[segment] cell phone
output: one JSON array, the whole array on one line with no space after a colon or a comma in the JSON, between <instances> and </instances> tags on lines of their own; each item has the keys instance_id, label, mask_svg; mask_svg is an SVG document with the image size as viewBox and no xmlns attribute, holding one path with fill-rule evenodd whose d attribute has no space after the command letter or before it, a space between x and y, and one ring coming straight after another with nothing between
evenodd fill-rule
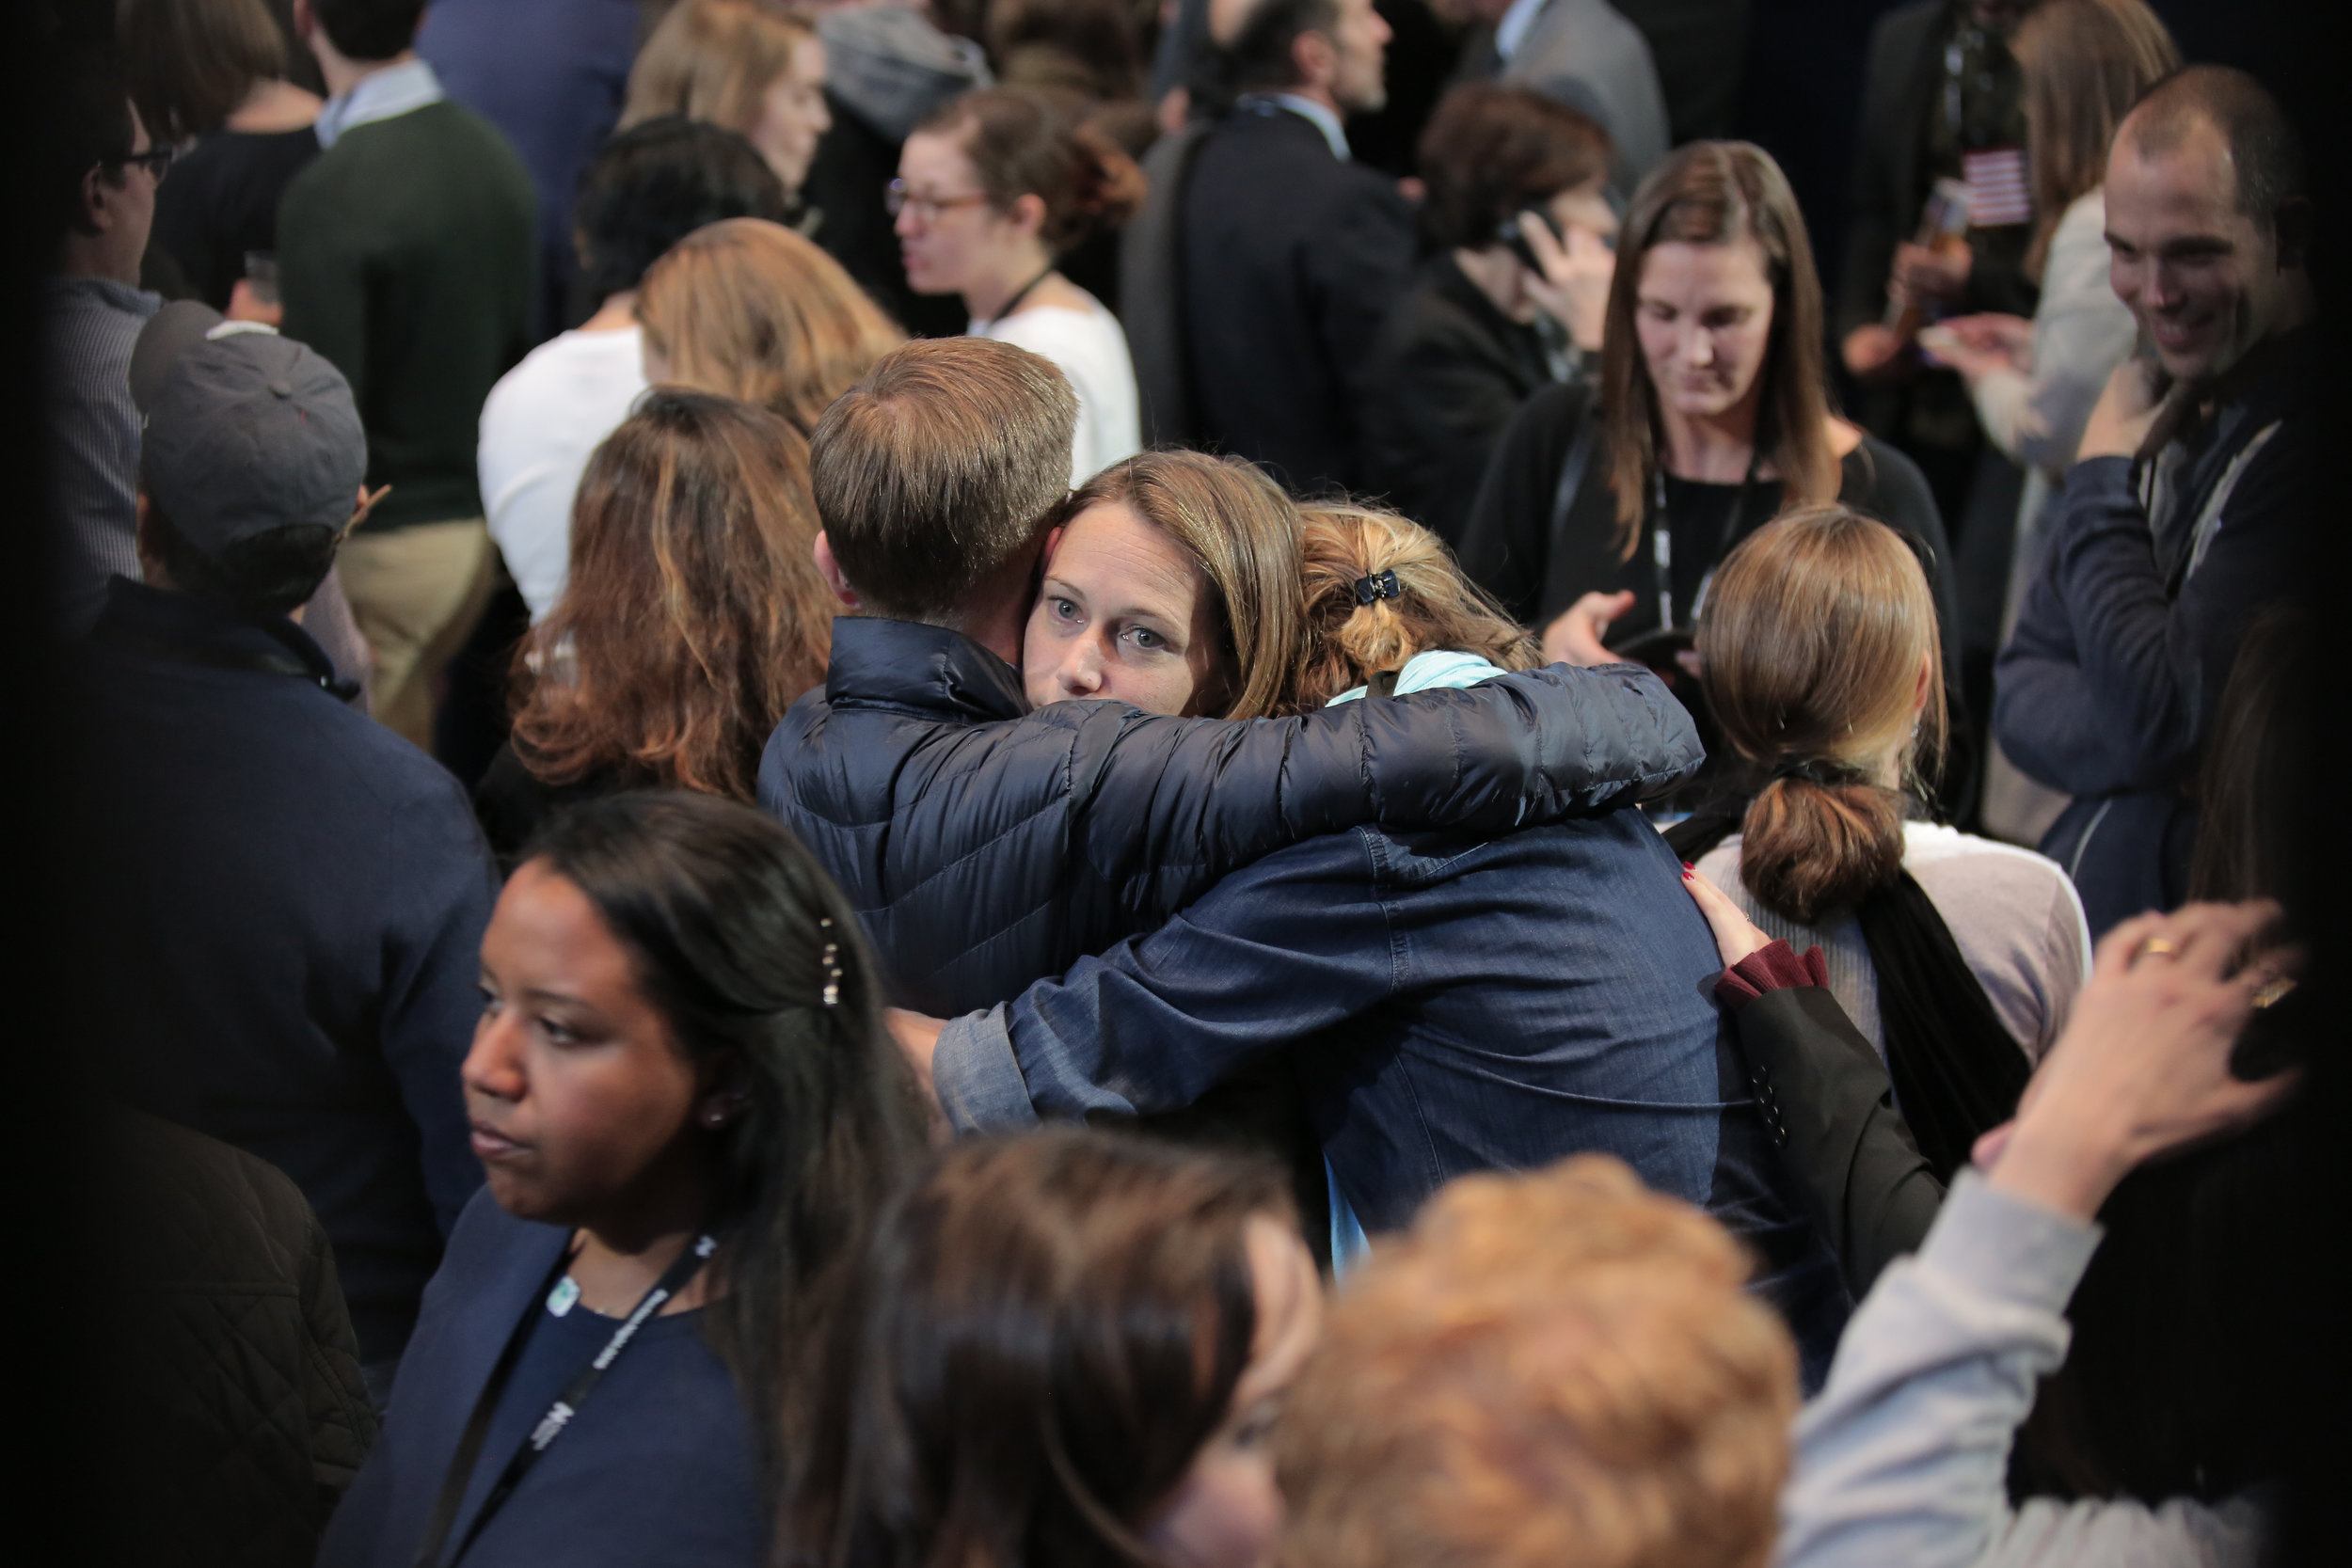
<instances>
[{"instance_id":1,"label":"cell phone","mask_svg":"<svg viewBox=\"0 0 2352 1568\"><path fill-rule=\"evenodd\" d=\"M1525 226L1531 222L1541 225L1557 245L1565 248L1565 237L1545 211L1535 207L1528 207L1505 219L1498 229L1497 239L1510 249L1522 264L1540 277L1544 276L1545 270L1525 235Z\"/></svg>"},{"instance_id":2,"label":"cell phone","mask_svg":"<svg viewBox=\"0 0 2352 1568\"><path fill-rule=\"evenodd\" d=\"M1680 671L1676 655L1694 648L1694 634L1689 629L1659 626L1644 631L1620 643L1609 644L1610 651L1623 660L1644 664L1661 671Z\"/></svg>"}]
</instances>

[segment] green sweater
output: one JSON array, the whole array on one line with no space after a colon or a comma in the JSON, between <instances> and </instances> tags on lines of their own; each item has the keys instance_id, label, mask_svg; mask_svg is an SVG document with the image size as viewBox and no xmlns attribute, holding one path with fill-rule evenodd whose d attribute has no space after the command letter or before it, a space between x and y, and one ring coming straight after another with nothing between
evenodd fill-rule
<instances>
[{"instance_id":1,"label":"green sweater","mask_svg":"<svg viewBox=\"0 0 2352 1568\"><path fill-rule=\"evenodd\" d=\"M282 199L278 232L284 333L314 347L348 377L369 437L368 485L394 487L364 526L377 530L481 515L476 457L480 411L492 386L526 351L536 280L535 196L525 166L490 122L456 103L446 101L349 129L294 180Z\"/></svg>"}]
</instances>

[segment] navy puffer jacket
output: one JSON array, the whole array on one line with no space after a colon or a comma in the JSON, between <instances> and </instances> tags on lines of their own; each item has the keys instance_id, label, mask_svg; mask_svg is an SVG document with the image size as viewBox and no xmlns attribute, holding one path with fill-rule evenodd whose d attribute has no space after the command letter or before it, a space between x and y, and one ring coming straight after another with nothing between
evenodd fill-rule
<instances>
[{"instance_id":1,"label":"navy puffer jacket","mask_svg":"<svg viewBox=\"0 0 2352 1568\"><path fill-rule=\"evenodd\" d=\"M1130 935L1154 928L1232 870L1304 838L1374 823L1395 831L1453 827L1490 832L1630 804L1687 778L1704 755L1688 714L1651 673L1634 666L1531 670L1469 689L1349 704L1295 719L1244 721L1159 717L1113 702L1071 702L1030 712L1017 673L997 657L953 631L895 621L847 617L835 621L827 685L796 702L768 744L759 774L758 801L803 841L847 892L883 963L896 1003L943 1017L993 1005Z\"/></svg>"}]
</instances>

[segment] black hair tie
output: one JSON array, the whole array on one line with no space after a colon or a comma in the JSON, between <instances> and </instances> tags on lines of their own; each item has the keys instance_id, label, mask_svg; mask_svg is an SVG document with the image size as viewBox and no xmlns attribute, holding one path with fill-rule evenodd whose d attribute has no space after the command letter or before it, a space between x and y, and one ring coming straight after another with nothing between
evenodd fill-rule
<instances>
[{"instance_id":1,"label":"black hair tie","mask_svg":"<svg viewBox=\"0 0 2352 1568\"><path fill-rule=\"evenodd\" d=\"M1867 781L1862 769L1824 759L1787 760L1772 769L1771 779L1775 782L1792 780L1806 782L1826 788L1837 788Z\"/></svg>"},{"instance_id":2,"label":"black hair tie","mask_svg":"<svg viewBox=\"0 0 2352 1568\"><path fill-rule=\"evenodd\" d=\"M1397 598L1402 591L1393 570L1385 570L1379 573L1356 579L1355 586L1356 602L1360 606L1369 606L1380 600Z\"/></svg>"}]
</instances>

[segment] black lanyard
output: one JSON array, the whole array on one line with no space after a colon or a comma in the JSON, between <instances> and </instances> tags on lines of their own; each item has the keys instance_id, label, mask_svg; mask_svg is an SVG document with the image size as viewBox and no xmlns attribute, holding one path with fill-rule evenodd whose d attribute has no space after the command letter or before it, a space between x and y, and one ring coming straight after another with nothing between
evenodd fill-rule
<instances>
[{"instance_id":1,"label":"black lanyard","mask_svg":"<svg viewBox=\"0 0 2352 1568\"><path fill-rule=\"evenodd\" d=\"M1056 271L1056 264L1049 262L1048 266L1015 292L1000 309L993 323L1000 323L1015 312L1031 293L1048 277Z\"/></svg>"},{"instance_id":2,"label":"black lanyard","mask_svg":"<svg viewBox=\"0 0 2352 1568\"><path fill-rule=\"evenodd\" d=\"M1671 520L1666 502L1665 472L1661 463L1654 471L1652 557L1659 609L1659 628L1662 631L1676 630L1672 579L1673 545ZM1755 484L1762 452L1754 451L1730 517L1715 549L1715 557L1702 575L1692 609L1692 620L1695 626L1714 567L1727 548L1740 538L1750 491Z\"/></svg>"},{"instance_id":3,"label":"black lanyard","mask_svg":"<svg viewBox=\"0 0 2352 1568\"><path fill-rule=\"evenodd\" d=\"M604 1348L572 1377L508 1463L448 1560L454 1565L543 1454L569 1425L601 1379L648 1320L685 1287L718 1245L716 1237L704 1233L679 1256L615 1329ZM446 1475L433 1517L414 1560L418 1568L437 1568L442 1549L469 1483L497 1405L551 1291L572 1263L575 1251L567 1249L555 1262L511 1335L481 1395Z\"/></svg>"}]
</instances>

